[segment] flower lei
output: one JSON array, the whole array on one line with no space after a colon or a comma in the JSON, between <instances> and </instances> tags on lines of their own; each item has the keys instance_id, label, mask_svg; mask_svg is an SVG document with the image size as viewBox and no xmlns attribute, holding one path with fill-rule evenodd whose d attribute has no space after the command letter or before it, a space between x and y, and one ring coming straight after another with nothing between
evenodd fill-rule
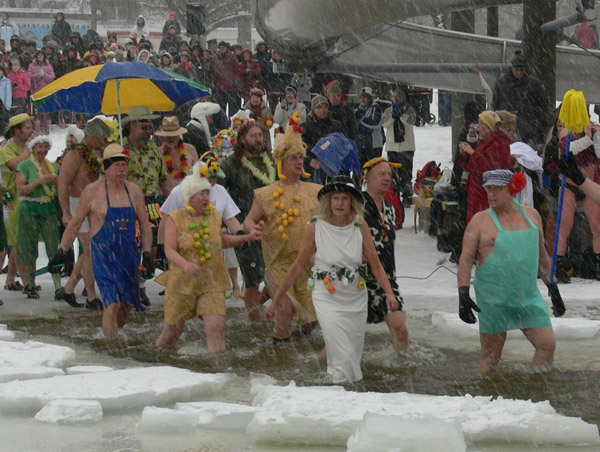
<instances>
[{"instance_id":1,"label":"flower lei","mask_svg":"<svg viewBox=\"0 0 600 452\"><path fill-rule=\"evenodd\" d=\"M249 170L254 177L262 182L265 186L274 183L276 180L276 173L275 168L272 161L269 157L266 152L263 152L261 157L263 162L265 165L267 173L266 175L259 170L246 156L243 156L241 160L242 166Z\"/></svg>"},{"instance_id":2,"label":"flower lei","mask_svg":"<svg viewBox=\"0 0 600 452\"><path fill-rule=\"evenodd\" d=\"M207 220L204 220L199 224L194 221L190 223L189 228L193 232L194 246L198 251L200 258L200 263L204 264L213 257L210 252L211 248L211 244L209 243L210 233L209 224ZM213 210L209 207L202 213L203 217L210 215ZM190 212L195 213L195 209L187 202L187 208Z\"/></svg>"},{"instance_id":3,"label":"flower lei","mask_svg":"<svg viewBox=\"0 0 600 452\"><path fill-rule=\"evenodd\" d=\"M306 286L311 291L314 287L314 283L315 279L322 280L328 291L333 295L337 291L333 282L337 279L345 286L358 280L357 284L359 289L362 290L366 287L365 280L368 274L367 264L362 263L357 269L349 269L345 267L334 265L328 270L322 270L315 266L311 270L311 275Z\"/></svg>"},{"instance_id":4,"label":"flower lei","mask_svg":"<svg viewBox=\"0 0 600 452\"><path fill-rule=\"evenodd\" d=\"M41 203L46 203L52 201L55 197L57 193L57 184L41 184L45 194L39 198ZM43 170L42 166L35 158L33 154L29 157L34 167L40 178L43 176ZM57 174L56 168L46 158L45 163L48 168L50 174L55 175Z\"/></svg>"},{"instance_id":5,"label":"flower lei","mask_svg":"<svg viewBox=\"0 0 600 452\"><path fill-rule=\"evenodd\" d=\"M83 160L87 163L89 168L88 173L91 181L95 181L99 178L101 170L100 162L98 160L95 154L84 145L80 143L81 144L76 145L75 149Z\"/></svg>"},{"instance_id":6,"label":"flower lei","mask_svg":"<svg viewBox=\"0 0 600 452\"><path fill-rule=\"evenodd\" d=\"M285 233L286 227L294 223L294 216L298 217L300 213L299 208L293 208L294 202L301 202L301 196L297 194L300 187L298 184L296 191L296 194L292 201L291 205L287 210L283 202L279 201L278 200L284 192L284 190L281 186L273 193L274 207L282 211L281 215L277 217L276 222L279 226L278 231L281 235L283 240L286 241L289 239L288 235Z\"/></svg>"},{"instance_id":7,"label":"flower lei","mask_svg":"<svg viewBox=\"0 0 600 452\"><path fill-rule=\"evenodd\" d=\"M171 155L170 154L171 149L165 144L163 146L163 152L167 169L172 177L176 179L183 179L187 173L189 169L189 165L186 157L186 153L184 143L180 142L177 147L180 155L181 167L181 171L178 172L174 170L174 167Z\"/></svg>"}]
</instances>

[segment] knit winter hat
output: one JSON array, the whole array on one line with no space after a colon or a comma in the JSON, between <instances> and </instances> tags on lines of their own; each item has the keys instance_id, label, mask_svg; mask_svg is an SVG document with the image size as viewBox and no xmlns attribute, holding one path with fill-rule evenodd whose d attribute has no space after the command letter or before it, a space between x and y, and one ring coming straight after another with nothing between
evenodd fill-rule
<instances>
[{"instance_id":1,"label":"knit winter hat","mask_svg":"<svg viewBox=\"0 0 600 452\"><path fill-rule=\"evenodd\" d=\"M479 114L479 120L489 127L492 132L496 131L501 123L501 118L493 110L487 110Z\"/></svg>"},{"instance_id":2,"label":"knit winter hat","mask_svg":"<svg viewBox=\"0 0 600 452\"><path fill-rule=\"evenodd\" d=\"M321 95L316 95L311 101L311 110L315 110L319 105L324 104L328 104L328 101L326 97Z\"/></svg>"},{"instance_id":3,"label":"knit winter hat","mask_svg":"<svg viewBox=\"0 0 600 452\"><path fill-rule=\"evenodd\" d=\"M201 171L201 167L206 167L206 163L198 161L192 168L192 174L185 177L181 184L180 193L183 199L187 203L196 194L204 190L212 191L212 187L206 177Z\"/></svg>"},{"instance_id":4,"label":"knit winter hat","mask_svg":"<svg viewBox=\"0 0 600 452\"><path fill-rule=\"evenodd\" d=\"M516 50L518 51L515 51L514 55L511 61L511 66L514 67L527 67L528 65L527 61L521 50Z\"/></svg>"},{"instance_id":5,"label":"knit winter hat","mask_svg":"<svg viewBox=\"0 0 600 452\"><path fill-rule=\"evenodd\" d=\"M326 88L326 95L336 94L340 94L341 95L343 93L341 83L337 80L333 80L335 81L330 82L328 86Z\"/></svg>"}]
</instances>

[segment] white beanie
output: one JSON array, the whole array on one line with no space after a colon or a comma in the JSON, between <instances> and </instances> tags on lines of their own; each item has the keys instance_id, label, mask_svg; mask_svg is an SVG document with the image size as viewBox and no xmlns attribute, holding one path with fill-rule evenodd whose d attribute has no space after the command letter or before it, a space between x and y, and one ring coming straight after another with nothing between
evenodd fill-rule
<instances>
[{"instance_id":1,"label":"white beanie","mask_svg":"<svg viewBox=\"0 0 600 452\"><path fill-rule=\"evenodd\" d=\"M70 124L67 129L66 138L70 136L72 136L76 139L77 143L81 143L84 137L84 131L82 130L74 124Z\"/></svg>"},{"instance_id":2,"label":"white beanie","mask_svg":"<svg viewBox=\"0 0 600 452\"><path fill-rule=\"evenodd\" d=\"M212 192L212 186L204 175L201 174L201 167L207 165L199 161L192 167L192 174L185 177L181 183L180 193L183 199L186 203L196 194L207 189Z\"/></svg>"}]
</instances>

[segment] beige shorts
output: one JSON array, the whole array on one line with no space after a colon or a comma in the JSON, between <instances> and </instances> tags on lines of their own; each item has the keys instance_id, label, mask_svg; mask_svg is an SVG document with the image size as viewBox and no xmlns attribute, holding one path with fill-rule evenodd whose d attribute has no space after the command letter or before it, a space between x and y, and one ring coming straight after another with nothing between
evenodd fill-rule
<instances>
[{"instance_id":1,"label":"beige shorts","mask_svg":"<svg viewBox=\"0 0 600 452\"><path fill-rule=\"evenodd\" d=\"M79 202L80 198L74 197L70 197L70 205L71 213L73 216L76 212ZM88 233L89 231L89 222L87 217L86 217L83 222L80 228L79 233Z\"/></svg>"}]
</instances>

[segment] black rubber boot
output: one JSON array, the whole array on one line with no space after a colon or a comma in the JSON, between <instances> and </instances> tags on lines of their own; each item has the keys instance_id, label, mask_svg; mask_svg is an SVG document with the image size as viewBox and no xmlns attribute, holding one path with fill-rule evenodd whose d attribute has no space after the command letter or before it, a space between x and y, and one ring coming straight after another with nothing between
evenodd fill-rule
<instances>
[{"instance_id":1,"label":"black rubber boot","mask_svg":"<svg viewBox=\"0 0 600 452\"><path fill-rule=\"evenodd\" d=\"M72 293L70 294L64 293L64 298L63 298L71 307L78 308L82 308L84 305L77 302L76 300L76 296Z\"/></svg>"},{"instance_id":2,"label":"black rubber boot","mask_svg":"<svg viewBox=\"0 0 600 452\"><path fill-rule=\"evenodd\" d=\"M555 275L556 281L560 284L570 284L571 280L569 274L571 267L566 256L557 256L556 263Z\"/></svg>"},{"instance_id":3,"label":"black rubber boot","mask_svg":"<svg viewBox=\"0 0 600 452\"><path fill-rule=\"evenodd\" d=\"M23 290L23 293L26 294L28 299L38 299L41 297L40 296L36 288L29 285L26 285Z\"/></svg>"}]
</instances>

